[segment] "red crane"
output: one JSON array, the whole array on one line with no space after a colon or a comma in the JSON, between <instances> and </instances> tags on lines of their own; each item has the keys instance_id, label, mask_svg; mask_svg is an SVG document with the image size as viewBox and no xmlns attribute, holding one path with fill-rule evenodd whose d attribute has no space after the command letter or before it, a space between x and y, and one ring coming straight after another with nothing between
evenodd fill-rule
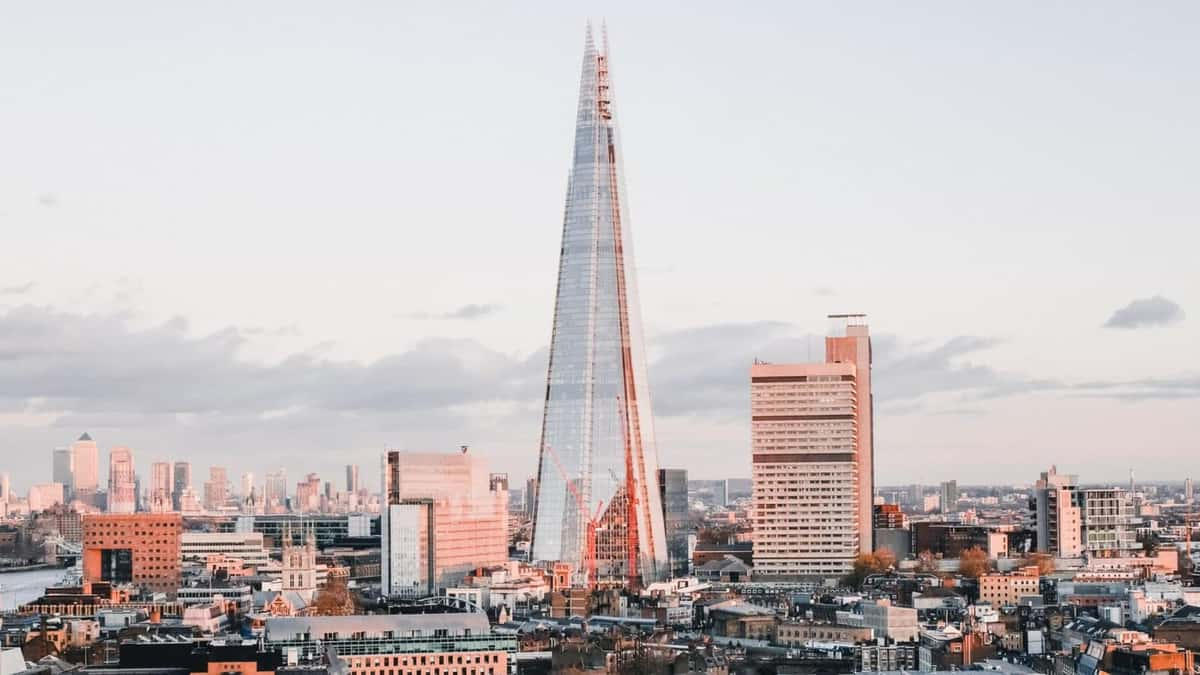
<instances>
[{"instance_id":1,"label":"red crane","mask_svg":"<svg viewBox=\"0 0 1200 675\"><path fill-rule=\"evenodd\" d=\"M596 555L596 533L599 520L603 512L603 500L598 501L595 513L590 515L583 497L578 490L573 481L569 479L556 453L550 445L545 445L558 472L577 503L577 507L586 520L586 538L582 566L586 573L586 584L589 588L593 588L597 585L598 577Z\"/></svg>"}]
</instances>

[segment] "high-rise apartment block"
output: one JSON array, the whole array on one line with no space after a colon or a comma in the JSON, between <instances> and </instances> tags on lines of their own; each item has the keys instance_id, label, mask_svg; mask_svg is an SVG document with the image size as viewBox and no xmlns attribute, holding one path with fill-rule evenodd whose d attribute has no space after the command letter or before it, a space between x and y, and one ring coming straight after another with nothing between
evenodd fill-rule
<instances>
[{"instance_id":1,"label":"high-rise apartment block","mask_svg":"<svg viewBox=\"0 0 1200 675\"><path fill-rule=\"evenodd\" d=\"M469 452L451 453L424 453L388 451L383 454L381 522L382 535L381 574L383 591L390 595L424 595L460 582L465 575L476 568L504 564L508 559L507 506L507 482L492 481L486 460Z\"/></svg>"},{"instance_id":2,"label":"high-rise apartment block","mask_svg":"<svg viewBox=\"0 0 1200 675\"><path fill-rule=\"evenodd\" d=\"M751 403L754 567L757 576L782 578L842 576L849 571L857 554L872 550L873 490L871 363L869 331L861 315L836 317L848 319L845 336L826 338L826 363L796 364L755 363L751 368Z\"/></svg>"},{"instance_id":3,"label":"high-rise apartment block","mask_svg":"<svg viewBox=\"0 0 1200 675\"><path fill-rule=\"evenodd\" d=\"M134 513L137 509L137 493L133 452L127 447L116 447L110 450L109 476L107 500L107 511L111 513Z\"/></svg>"},{"instance_id":4,"label":"high-rise apartment block","mask_svg":"<svg viewBox=\"0 0 1200 675\"><path fill-rule=\"evenodd\" d=\"M97 505L97 494L100 486L99 451L98 446L88 433L84 433L71 445L71 451L73 471L70 491L73 499L91 505Z\"/></svg>"},{"instance_id":5,"label":"high-rise apartment block","mask_svg":"<svg viewBox=\"0 0 1200 675\"><path fill-rule=\"evenodd\" d=\"M957 503L959 500L959 492L956 479L948 481L943 481L940 485L940 509L943 514L953 513L957 511Z\"/></svg>"},{"instance_id":6,"label":"high-rise apartment block","mask_svg":"<svg viewBox=\"0 0 1200 675\"><path fill-rule=\"evenodd\" d=\"M1055 466L1043 473L1035 485L1034 507L1038 550L1059 557L1077 557L1083 552L1082 529L1082 512L1079 502L1076 475L1058 474Z\"/></svg>"},{"instance_id":7,"label":"high-rise apartment block","mask_svg":"<svg viewBox=\"0 0 1200 675\"><path fill-rule=\"evenodd\" d=\"M83 517L83 581L87 584L98 582L131 583L150 590L174 595L180 584L180 540L182 528L181 516L177 513L157 514L88 514Z\"/></svg>"},{"instance_id":8,"label":"high-rise apartment block","mask_svg":"<svg viewBox=\"0 0 1200 675\"><path fill-rule=\"evenodd\" d=\"M571 563L579 579L656 580L666 574L668 558L657 477L658 468L628 208L622 177L622 155L614 110L607 42L596 46L589 28L585 44L572 164L566 200L544 408L531 556L534 561Z\"/></svg>"}]
</instances>

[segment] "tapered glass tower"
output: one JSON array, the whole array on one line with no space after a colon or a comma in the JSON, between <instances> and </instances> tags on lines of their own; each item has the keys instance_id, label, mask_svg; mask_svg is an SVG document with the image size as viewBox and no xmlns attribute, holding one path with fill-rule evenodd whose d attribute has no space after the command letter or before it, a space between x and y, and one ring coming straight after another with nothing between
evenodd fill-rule
<instances>
[{"instance_id":1,"label":"tapered glass tower","mask_svg":"<svg viewBox=\"0 0 1200 675\"><path fill-rule=\"evenodd\" d=\"M667 555L657 478L657 462L629 220L621 167L621 154L610 79L606 36L597 47L589 27L585 44L573 158L566 201L540 452L532 559L572 562L581 578L593 581L616 578L650 581L666 573Z\"/></svg>"}]
</instances>

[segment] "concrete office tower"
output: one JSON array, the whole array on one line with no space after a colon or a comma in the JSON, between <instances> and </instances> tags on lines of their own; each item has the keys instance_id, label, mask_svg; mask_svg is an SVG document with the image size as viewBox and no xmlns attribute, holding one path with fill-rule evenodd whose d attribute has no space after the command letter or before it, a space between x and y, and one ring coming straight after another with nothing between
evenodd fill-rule
<instances>
[{"instance_id":1,"label":"concrete office tower","mask_svg":"<svg viewBox=\"0 0 1200 675\"><path fill-rule=\"evenodd\" d=\"M850 570L856 555L872 549L873 502L870 335L861 315L847 316L846 336L826 338L826 363L782 364L755 363L751 368L751 402L754 568L757 575L781 578L839 577Z\"/></svg>"},{"instance_id":2,"label":"concrete office tower","mask_svg":"<svg viewBox=\"0 0 1200 675\"><path fill-rule=\"evenodd\" d=\"M183 511L183 498L186 493L191 493L192 479L192 468L190 463L186 462L176 462L173 467L173 479L172 502L173 510L178 511Z\"/></svg>"},{"instance_id":3,"label":"concrete office tower","mask_svg":"<svg viewBox=\"0 0 1200 675\"><path fill-rule=\"evenodd\" d=\"M154 462L151 467L151 480L149 498L149 511L155 513L165 513L173 510L173 496L172 465L167 462Z\"/></svg>"},{"instance_id":4,"label":"concrete office tower","mask_svg":"<svg viewBox=\"0 0 1200 675\"><path fill-rule=\"evenodd\" d=\"M97 445L88 433L84 433L71 445L71 451L73 471L72 475L71 490L72 499L81 501L86 504L96 505L100 474L99 465L99 451Z\"/></svg>"},{"instance_id":5,"label":"concrete office tower","mask_svg":"<svg viewBox=\"0 0 1200 675\"><path fill-rule=\"evenodd\" d=\"M295 504L293 506L294 510L301 513L308 512L316 512L320 510L321 481L316 473L308 473L304 481L297 483Z\"/></svg>"},{"instance_id":6,"label":"concrete office tower","mask_svg":"<svg viewBox=\"0 0 1200 675\"><path fill-rule=\"evenodd\" d=\"M1048 472L1043 472L1035 485L1035 516L1038 550L1059 557L1077 557L1083 552L1083 517L1076 476L1058 473L1053 465Z\"/></svg>"},{"instance_id":7,"label":"concrete office tower","mask_svg":"<svg viewBox=\"0 0 1200 675\"><path fill-rule=\"evenodd\" d=\"M8 502L12 501L10 475L8 472L0 473L0 502Z\"/></svg>"},{"instance_id":8,"label":"concrete office tower","mask_svg":"<svg viewBox=\"0 0 1200 675\"><path fill-rule=\"evenodd\" d=\"M1184 490L1183 497L1185 502L1191 504L1194 500L1194 484L1192 478L1186 478L1184 482Z\"/></svg>"},{"instance_id":9,"label":"concrete office tower","mask_svg":"<svg viewBox=\"0 0 1200 675\"><path fill-rule=\"evenodd\" d=\"M212 466L210 470L209 480L204 485L204 508L210 511L220 509L226 505L229 495L229 483L227 475L227 471L224 467Z\"/></svg>"},{"instance_id":10,"label":"concrete office tower","mask_svg":"<svg viewBox=\"0 0 1200 675\"><path fill-rule=\"evenodd\" d=\"M953 513L957 511L957 503L959 499L959 493L956 480L940 482L940 509L943 514Z\"/></svg>"},{"instance_id":11,"label":"concrete office tower","mask_svg":"<svg viewBox=\"0 0 1200 675\"><path fill-rule=\"evenodd\" d=\"M59 483L65 486L68 490L67 499L71 498L69 492L73 484L73 457L71 449L67 448L57 448L53 451L52 472L52 482Z\"/></svg>"},{"instance_id":12,"label":"concrete office tower","mask_svg":"<svg viewBox=\"0 0 1200 675\"><path fill-rule=\"evenodd\" d=\"M346 492L353 494L358 492L360 488L359 475L359 465L346 465Z\"/></svg>"},{"instance_id":13,"label":"concrete office tower","mask_svg":"<svg viewBox=\"0 0 1200 675\"><path fill-rule=\"evenodd\" d=\"M538 469L539 488L531 549L533 561L568 561L589 578L593 562L599 578L658 580L667 572L667 553L657 479L658 467L638 297L631 230L621 166L622 160L610 77L607 39L597 48L589 26L585 44L573 156L566 201Z\"/></svg>"},{"instance_id":14,"label":"concrete office tower","mask_svg":"<svg viewBox=\"0 0 1200 675\"><path fill-rule=\"evenodd\" d=\"M465 451L454 453L424 453L385 451L382 458L381 551L381 577L383 590L387 595L420 596L460 583L463 577L475 568L502 565L508 560L507 504L508 496L506 481L492 480L485 459Z\"/></svg>"},{"instance_id":15,"label":"concrete office tower","mask_svg":"<svg viewBox=\"0 0 1200 675\"><path fill-rule=\"evenodd\" d=\"M109 476L107 502L107 509L109 513L125 514L137 512L137 494L133 451L128 448L119 446L110 450Z\"/></svg>"}]
</instances>

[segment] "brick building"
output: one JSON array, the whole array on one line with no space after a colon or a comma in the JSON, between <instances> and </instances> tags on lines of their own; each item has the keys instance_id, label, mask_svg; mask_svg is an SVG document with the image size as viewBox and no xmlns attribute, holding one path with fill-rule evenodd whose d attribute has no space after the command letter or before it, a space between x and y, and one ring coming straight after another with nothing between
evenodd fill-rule
<instances>
[{"instance_id":1,"label":"brick building","mask_svg":"<svg viewBox=\"0 0 1200 675\"><path fill-rule=\"evenodd\" d=\"M180 585L180 548L182 521L179 513L137 513L133 514L87 514L83 520L83 581L87 584L98 582L130 583L148 590L173 595Z\"/></svg>"}]
</instances>

